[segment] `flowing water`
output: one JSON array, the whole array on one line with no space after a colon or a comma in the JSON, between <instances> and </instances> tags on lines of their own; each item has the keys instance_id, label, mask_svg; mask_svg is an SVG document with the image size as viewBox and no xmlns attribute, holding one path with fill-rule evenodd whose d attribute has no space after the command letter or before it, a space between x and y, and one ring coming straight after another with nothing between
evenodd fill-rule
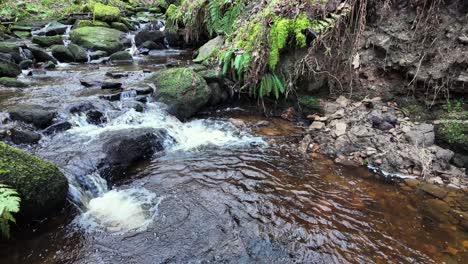
<instances>
[{"instance_id":1,"label":"flowing water","mask_svg":"<svg viewBox=\"0 0 468 264\"><path fill-rule=\"evenodd\" d=\"M101 66L64 64L52 71L36 71L32 76L20 78L32 86L26 90L1 90L0 99L1 108L25 102L50 106L58 109L60 118L73 124L71 129L42 139L38 145L27 149L56 163L68 178L70 183L69 199L72 205L62 212L34 228L18 232L13 240L0 244L0 263L280 263L442 263L462 263L467 260L468 235L454 226L438 225L428 220L417 210L423 195L403 193L396 184L378 181L365 169L347 169L336 166L326 159L308 157L296 151L301 130L282 120L265 118L243 108L223 108L203 114L208 118L200 118L184 123L166 113L162 105L149 101L141 113L126 105L137 96L133 88L152 71L163 68L166 63L190 64L191 54L183 51L165 50L148 57L136 57L134 64ZM101 137L112 132L140 128L165 129L168 135L163 153L158 153L150 161L134 165L125 180L107 183L95 169ZM108 91L80 86L79 80L85 78L103 80L107 71L129 72L129 76L122 79L125 89L116 103L99 98ZM104 111L107 122L99 125L89 123L83 115L69 113L70 106L90 101ZM249 121L269 120L270 126L252 129L238 129L227 121L231 116Z\"/></svg>"}]
</instances>

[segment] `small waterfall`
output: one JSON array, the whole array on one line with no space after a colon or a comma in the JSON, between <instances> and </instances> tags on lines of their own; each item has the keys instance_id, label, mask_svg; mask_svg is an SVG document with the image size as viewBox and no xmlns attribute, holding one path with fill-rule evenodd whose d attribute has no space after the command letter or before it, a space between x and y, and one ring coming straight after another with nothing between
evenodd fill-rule
<instances>
[{"instance_id":1,"label":"small waterfall","mask_svg":"<svg viewBox=\"0 0 468 264\"><path fill-rule=\"evenodd\" d=\"M252 136L238 129L228 122L211 120L195 120L187 123L183 123L166 112L163 105L155 103L147 103L145 112L138 112L133 109L121 110L120 115L110 114L106 114L108 122L104 125L96 125L88 122L86 115L73 115L68 121L73 124L71 129L59 135L59 142L51 145L68 144L72 150L81 149L87 151L86 146L95 144L95 140L99 140L101 135L114 131L136 128L144 128L165 129L173 141L167 146L166 151L171 152L195 152L208 147L226 148L241 147L253 145L266 145L262 138ZM69 200L77 206L83 213L75 219L76 225L86 231L93 232L105 230L114 233L121 233L142 230L148 227L157 215L159 203L164 199L143 188L117 189L109 190L106 180L101 177L98 172L86 175L74 176L68 175L70 187L69 192ZM132 90L122 94L123 99L135 96L136 92ZM86 166L86 161L79 166ZM48 139L53 141L55 137Z\"/></svg>"},{"instance_id":2,"label":"small waterfall","mask_svg":"<svg viewBox=\"0 0 468 264\"><path fill-rule=\"evenodd\" d=\"M138 53L138 49L135 42L135 34L129 33L127 35L127 40L128 38L131 42L131 47L127 49L128 52L133 56L134 56Z\"/></svg>"},{"instance_id":3,"label":"small waterfall","mask_svg":"<svg viewBox=\"0 0 468 264\"><path fill-rule=\"evenodd\" d=\"M63 36L64 45L67 46L71 43L70 38L70 34L72 27L72 25L68 25L66 31Z\"/></svg>"}]
</instances>

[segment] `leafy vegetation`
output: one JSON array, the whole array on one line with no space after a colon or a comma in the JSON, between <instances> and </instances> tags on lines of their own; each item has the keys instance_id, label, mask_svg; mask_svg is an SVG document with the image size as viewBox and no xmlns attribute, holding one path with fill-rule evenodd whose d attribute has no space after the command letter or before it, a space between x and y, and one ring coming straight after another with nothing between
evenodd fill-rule
<instances>
[{"instance_id":1,"label":"leafy vegetation","mask_svg":"<svg viewBox=\"0 0 468 264\"><path fill-rule=\"evenodd\" d=\"M447 113L441 125L440 131L442 138L446 141L451 144L466 144L468 141L468 124L463 122L465 122L468 120L468 112L464 110L463 106L464 104L461 99L453 101L448 100L446 105L444 107Z\"/></svg>"},{"instance_id":2,"label":"leafy vegetation","mask_svg":"<svg viewBox=\"0 0 468 264\"><path fill-rule=\"evenodd\" d=\"M19 212L20 208L20 202L21 200L17 191L3 184L0 184L0 232L4 237L9 238L10 236L10 222L16 223L13 214ZM4 173L4 171L0 171L0 175Z\"/></svg>"}]
</instances>

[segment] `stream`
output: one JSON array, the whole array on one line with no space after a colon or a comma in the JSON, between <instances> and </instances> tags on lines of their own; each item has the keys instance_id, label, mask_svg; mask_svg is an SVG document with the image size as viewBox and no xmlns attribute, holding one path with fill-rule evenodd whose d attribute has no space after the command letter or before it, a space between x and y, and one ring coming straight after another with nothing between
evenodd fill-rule
<instances>
[{"instance_id":1,"label":"stream","mask_svg":"<svg viewBox=\"0 0 468 264\"><path fill-rule=\"evenodd\" d=\"M417 209L423 198L416 194L405 194L396 183L380 181L365 169L341 167L322 157L310 158L297 151L298 137L293 137L302 130L283 120L264 117L252 109L236 107L222 107L185 123L166 113L163 106L148 99L140 112L131 107L138 96L132 88L152 73L168 64L191 65L192 52L181 50L163 50L148 56L135 55L133 64L102 65L84 64L60 64L56 69L47 71L35 70L32 76L21 75L20 80L31 85L23 91L13 89L1 91L0 102L1 108L23 103L37 104L58 109L60 118L73 124L70 130L42 137L38 145L26 149L55 163L69 179L69 208L33 229L21 231L13 240L0 244L0 263L312 263L463 263L468 257L467 252L452 254L451 250L467 247L468 235L454 226L441 226L428 221ZM150 161L139 163L132 167L125 179L110 183L95 172L95 158L101 154L95 148L103 135L124 129L163 129L167 131L164 151L155 155ZM111 101L102 98L111 93L97 88L86 88L79 83L81 79L110 80L106 72L123 72L129 75L119 80L125 88L119 100ZM82 115L69 113L70 106L87 102L94 104L105 114L106 123L92 124ZM269 121L265 128L238 128L229 122L230 118L252 121Z\"/></svg>"}]
</instances>

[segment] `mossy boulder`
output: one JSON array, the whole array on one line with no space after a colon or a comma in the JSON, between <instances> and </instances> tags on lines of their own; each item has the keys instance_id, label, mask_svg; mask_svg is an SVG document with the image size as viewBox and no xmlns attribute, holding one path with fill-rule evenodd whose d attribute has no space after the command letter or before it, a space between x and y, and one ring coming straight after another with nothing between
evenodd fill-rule
<instances>
[{"instance_id":1,"label":"mossy boulder","mask_svg":"<svg viewBox=\"0 0 468 264\"><path fill-rule=\"evenodd\" d=\"M34 59L38 62L46 62L51 61L55 64L57 64L57 60L52 56L48 54L45 50L38 47L32 46L28 46L28 48L31 52L33 55Z\"/></svg>"},{"instance_id":2,"label":"mossy boulder","mask_svg":"<svg viewBox=\"0 0 468 264\"><path fill-rule=\"evenodd\" d=\"M19 54L19 48L16 44L7 42L0 42L0 53L6 53L10 54L11 53Z\"/></svg>"},{"instance_id":3,"label":"mossy boulder","mask_svg":"<svg viewBox=\"0 0 468 264\"><path fill-rule=\"evenodd\" d=\"M207 104L211 96L211 91L205 80L198 74L191 69L187 68L173 68L166 70L158 71L149 77L148 81L155 85L156 89L154 96L157 101L167 104L169 112L180 119L186 119L192 116L204 106Z\"/></svg>"},{"instance_id":4,"label":"mossy boulder","mask_svg":"<svg viewBox=\"0 0 468 264\"><path fill-rule=\"evenodd\" d=\"M17 105L7 110L11 120L26 122L24 123L32 124L38 128L43 129L51 125L53 120L56 115L56 112L45 107L37 105Z\"/></svg>"},{"instance_id":5,"label":"mossy boulder","mask_svg":"<svg viewBox=\"0 0 468 264\"><path fill-rule=\"evenodd\" d=\"M88 60L88 55L86 51L81 47L75 44L69 44L68 47L69 51L71 52L74 58L75 62L87 62Z\"/></svg>"},{"instance_id":6,"label":"mossy boulder","mask_svg":"<svg viewBox=\"0 0 468 264\"><path fill-rule=\"evenodd\" d=\"M110 60L113 62L129 62L133 61L133 57L132 56L129 52L125 51L120 51L115 53L110 56Z\"/></svg>"},{"instance_id":7,"label":"mossy boulder","mask_svg":"<svg viewBox=\"0 0 468 264\"><path fill-rule=\"evenodd\" d=\"M45 217L62 207L65 203L68 190L68 183L66 178L59 170L56 166L37 157L24 152L0 141L0 182L9 186L17 190L21 197L20 212L21 218L28 219L29 221Z\"/></svg>"},{"instance_id":8,"label":"mossy boulder","mask_svg":"<svg viewBox=\"0 0 468 264\"><path fill-rule=\"evenodd\" d=\"M63 41L62 36L58 35L54 36L33 36L32 41L32 42L37 44L42 47L49 47L55 45L63 45Z\"/></svg>"},{"instance_id":9,"label":"mossy boulder","mask_svg":"<svg viewBox=\"0 0 468 264\"><path fill-rule=\"evenodd\" d=\"M74 29L71 33L70 37L72 42L85 48L93 50L101 50L105 51L109 53L114 53L123 49L123 45L121 41L124 33L118 30L110 28L100 27L81 27L83 28Z\"/></svg>"},{"instance_id":10,"label":"mossy boulder","mask_svg":"<svg viewBox=\"0 0 468 264\"><path fill-rule=\"evenodd\" d=\"M53 45L51 49L52 54L55 58L61 62L72 62L74 61L74 57L70 50L65 46L63 45Z\"/></svg>"},{"instance_id":11,"label":"mossy boulder","mask_svg":"<svg viewBox=\"0 0 468 264\"><path fill-rule=\"evenodd\" d=\"M124 32L128 32L129 30L125 24L120 22L112 22L111 25L111 27L120 31Z\"/></svg>"},{"instance_id":12,"label":"mossy boulder","mask_svg":"<svg viewBox=\"0 0 468 264\"><path fill-rule=\"evenodd\" d=\"M212 56L218 51L221 49L224 43L224 39L221 35L209 41L205 44L198 50L198 54L194 61L195 62L199 63L203 62Z\"/></svg>"},{"instance_id":13,"label":"mossy boulder","mask_svg":"<svg viewBox=\"0 0 468 264\"><path fill-rule=\"evenodd\" d=\"M32 65L33 67L33 61L28 59L26 60L22 60L19 64L20 69L25 70L31 67Z\"/></svg>"},{"instance_id":14,"label":"mossy boulder","mask_svg":"<svg viewBox=\"0 0 468 264\"><path fill-rule=\"evenodd\" d=\"M22 82L17 80L17 79L9 77L1 77L0 80L0 86L10 87L14 87L23 88L28 86L26 84Z\"/></svg>"},{"instance_id":15,"label":"mossy boulder","mask_svg":"<svg viewBox=\"0 0 468 264\"><path fill-rule=\"evenodd\" d=\"M94 18L95 20L99 20L107 22L112 22L121 20L120 19L120 12L119 8L113 6L101 4L102 3L96 3L93 10Z\"/></svg>"},{"instance_id":16,"label":"mossy boulder","mask_svg":"<svg viewBox=\"0 0 468 264\"><path fill-rule=\"evenodd\" d=\"M21 74L21 71L18 65L12 62L8 61L4 60L6 61L0 61L0 77L15 77Z\"/></svg>"},{"instance_id":17,"label":"mossy boulder","mask_svg":"<svg viewBox=\"0 0 468 264\"><path fill-rule=\"evenodd\" d=\"M110 27L110 25L108 23L101 21L82 20L81 20L76 24L75 28L90 27Z\"/></svg>"}]
</instances>

